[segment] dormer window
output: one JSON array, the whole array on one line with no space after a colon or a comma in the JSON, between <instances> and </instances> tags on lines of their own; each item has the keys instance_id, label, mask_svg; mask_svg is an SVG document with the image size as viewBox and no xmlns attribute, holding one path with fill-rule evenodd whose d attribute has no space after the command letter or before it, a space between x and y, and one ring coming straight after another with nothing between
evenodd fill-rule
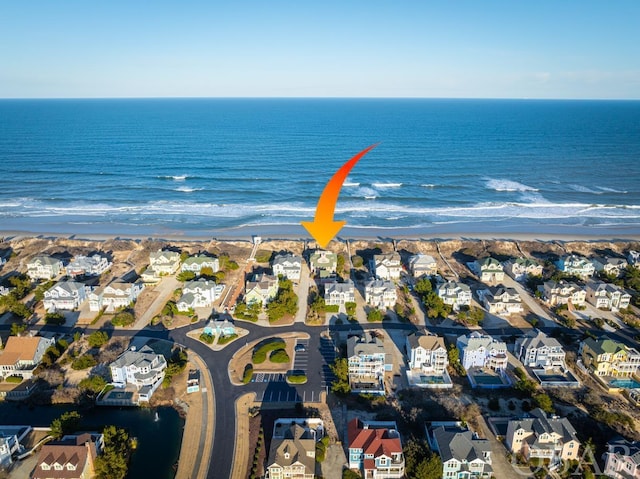
<instances>
[{"instance_id":1,"label":"dormer window","mask_svg":"<svg viewBox=\"0 0 640 479\"><path fill-rule=\"evenodd\" d=\"M63 466L57 463L55 464L54 465L54 469L57 470L63 470Z\"/></svg>"},{"instance_id":2,"label":"dormer window","mask_svg":"<svg viewBox=\"0 0 640 479\"><path fill-rule=\"evenodd\" d=\"M287 452L284 453L284 458L286 459L290 459L290 454Z\"/></svg>"},{"instance_id":3,"label":"dormer window","mask_svg":"<svg viewBox=\"0 0 640 479\"><path fill-rule=\"evenodd\" d=\"M76 470L76 466L70 463L69 462L66 466L67 470L74 471L72 470Z\"/></svg>"},{"instance_id":4,"label":"dormer window","mask_svg":"<svg viewBox=\"0 0 640 479\"><path fill-rule=\"evenodd\" d=\"M44 470L48 470L46 471L50 470L50 466L48 464L44 463L41 464L41 469Z\"/></svg>"}]
</instances>

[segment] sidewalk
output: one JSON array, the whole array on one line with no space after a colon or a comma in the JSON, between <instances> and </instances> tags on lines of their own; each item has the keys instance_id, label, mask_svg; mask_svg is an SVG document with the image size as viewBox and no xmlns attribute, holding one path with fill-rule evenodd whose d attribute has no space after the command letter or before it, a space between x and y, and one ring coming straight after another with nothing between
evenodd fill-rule
<instances>
[{"instance_id":1,"label":"sidewalk","mask_svg":"<svg viewBox=\"0 0 640 479\"><path fill-rule=\"evenodd\" d=\"M205 479L208 473L211 456L215 414L215 399L210 372L201 358L192 351L189 351L190 361L199 370L201 375L200 392L192 393L186 396L185 400L189 405L184 427L176 479Z\"/></svg>"}]
</instances>

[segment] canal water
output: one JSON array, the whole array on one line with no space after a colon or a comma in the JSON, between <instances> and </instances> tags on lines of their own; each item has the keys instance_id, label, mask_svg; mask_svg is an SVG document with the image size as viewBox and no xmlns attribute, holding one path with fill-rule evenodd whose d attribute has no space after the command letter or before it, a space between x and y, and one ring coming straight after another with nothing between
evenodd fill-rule
<instances>
[{"instance_id":1,"label":"canal water","mask_svg":"<svg viewBox=\"0 0 640 479\"><path fill-rule=\"evenodd\" d=\"M132 457L127 479L174 479L175 473L174 466L178 460L184 422L173 408L163 407L154 409L140 408L115 408L97 407L92 409L78 411L82 414L81 426L83 430L101 431L105 425L115 425L126 429L130 435L138 438L138 446ZM4 402L0 404L0 425L26 425L46 427L64 412L78 409L72 406L46 406L34 407L18 403Z\"/></svg>"}]
</instances>

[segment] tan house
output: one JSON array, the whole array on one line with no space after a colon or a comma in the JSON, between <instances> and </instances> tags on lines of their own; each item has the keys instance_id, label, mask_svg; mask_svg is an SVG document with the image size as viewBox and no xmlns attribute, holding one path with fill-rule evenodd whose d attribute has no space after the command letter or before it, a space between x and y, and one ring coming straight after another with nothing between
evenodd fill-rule
<instances>
[{"instance_id":1,"label":"tan house","mask_svg":"<svg viewBox=\"0 0 640 479\"><path fill-rule=\"evenodd\" d=\"M279 283L278 278L275 276L263 273L253 275L252 279L246 283L245 292L245 302L247 305L255 303L258 303L264 306L276 297L278 291Z\"/></svg>"},{"instance_id":2,"label":"tan house","mask_svg":"<svg viewBox=\"0 0 640 479\"><path fill-rule=\"evenodd\" d=\"M504 265L506 273L517 281L524 281L529 276L542 276L543 266L533 259L523 257L508 261Z\"/></svg>"},{"instance_id":3,"label":"tan house","mask_svg":"<svg viewBox=\"0 0 640 479\"><path fill-rule=\"evenodd\" d=\"M103 447L103 434L93 434L85 433L80 435L66 436L61 441L49 442L42 447L38 455L35 469L31 475L31 479L92 479L96 477L95 468L95 460Z\"/></svg>"},{"instance_id":4,"label":"tan house","mask_svg":"<svg viewBox=\"0 0 640 479\"><path fill-rule=\"evenodd\" d=\"M524 417L510 420L507 427L506 442L507 449L515 454L521 453L527 461L536 458L549 460L551 465L557 465L563 460L572 460L578 458L580 443L577 438L575 430L567 418L561 418L557 416L548 416L543 410L536 408L529 413L528 417Z\"/></svg>"},{"instance_id":5,"label":"tan house","mask_svg":"<svg viewBox=\"0 0 640 479\"><path fill-rule=\"evenodd\" d=\"M583 306L586 299L586 291L581 287L574 283L567 282L563 280L556 282L551 280L544 283L542 287L542 293L547 303L551 306L570 304L574 306Z\"/></svg>"},{"instance_id":6,"label":"tan house","mask_svg":"<svg viewBox=\"0 0 640 479\"><path fill-rule=\"evenodd\" d=\"M149 258L150 264L141 275L142 280L146 282L158 282L162 276L170 275L176 273L180 266L180 254L172 251L163 251L159 251L150 253Z\"/></svg>"},{"instance_id":7,"label":"tan house","mask_svg":"<svg viewBox=\"0 0 640 479\"><path fill-rule=\"evenodd\" d=\"M596 340L592 338L588 338L581 343L579 350L582 362L591 372L597 376L630 377L636 374L640 365L640 352L633 348L607 338Z\"/></svg>"},{"instance_id":8,"label":"tan house","mask_svg":"<svg viewBox=\"0 0 640 479\"><path fill-rule=\"evenodd\" d=\"M423 254L418 254L410 257L408 262L410 271L413 277L420 277L424 275L428 276L432 276L437 274L437 262L432 256Z\"/></svg>"},{"instance_id":9,"label":"tan house","mask_svg":"<svg viewBox=\"0 0 640 479\"><path fill-rule=\"evenodd\" d=\"M292 419L288 426L279 434L275 434L278 425L274 426L274 435L271 442L267 464L267 479L315 479L315 452L316 440L315 433Z\"/></svg>"},{"instance_id":10,"label":"tan house","mask_svg":"<svg viewBox=\"0 0 640 479\"><path fill-rule=\"evenodd\" d=\"M628 264L627 260L625 258L605 257L594 257L591 261L594 267L596 272L603 272L608 275L613 275L617 277L621 276Z\"/></svg>"},{"instance_id":11,"label":"tan house","mask_svg":"<svg viewBox=\"0 0 640 479\"><path fill-rule=\"evenodd\" d=\"M10 336L8 339L4 348L0 355L0 376L5 377L15 375L28 379L32 376L33 371L40 362L47 348L55 344L56 340L38 336L28 337Z\"/></svg>"}]
</instances>

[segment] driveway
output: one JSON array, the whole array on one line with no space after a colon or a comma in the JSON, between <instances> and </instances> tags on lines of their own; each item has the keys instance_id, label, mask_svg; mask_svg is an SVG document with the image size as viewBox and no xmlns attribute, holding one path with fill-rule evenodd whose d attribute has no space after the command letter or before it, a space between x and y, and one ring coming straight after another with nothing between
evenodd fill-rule
<instances>
[{"instance_id":1,"label":"driveway","mask_svg":"<svg viewBox=\"0 0 640 479\"><path fill-rule=\"evenodd\" d=\"M510 287L514 289L519 293L523 303L536 315L541 319L542 325L540 325L550 327L557 326L557 324L549 314L544 309L534 297L519 283L512 278L505 274L503 283L506 287Z\"/></svg>"},{"instance_id":2,"label":"driveway","mask_svg":"<svg viewBox=\"0 0 640 479\"><path fill-rule=\"evenodd\" d=\"M158 295L147 309L134 324L131 329L142 329L148 325L154 316L160 313L164 306L171 297L173 293L181 284L174 276L166 276L161 279L161 282L154 287L154 291L158 293Z\"/></svg>"},{"instance_id":3,"label":"driveway","mask_svg":"<svg viewBox=\"0 0 640 479\"><path fill-rule=\"evenodd\" d=\"M298 311L295 318L295 323L305 323L306 319L307 306L308 302L309 287L310 277L310 272L305 262L303 260L301 271L301 278L299 284L297 288L298 298Z\"/></svg>"}]
</instances>

